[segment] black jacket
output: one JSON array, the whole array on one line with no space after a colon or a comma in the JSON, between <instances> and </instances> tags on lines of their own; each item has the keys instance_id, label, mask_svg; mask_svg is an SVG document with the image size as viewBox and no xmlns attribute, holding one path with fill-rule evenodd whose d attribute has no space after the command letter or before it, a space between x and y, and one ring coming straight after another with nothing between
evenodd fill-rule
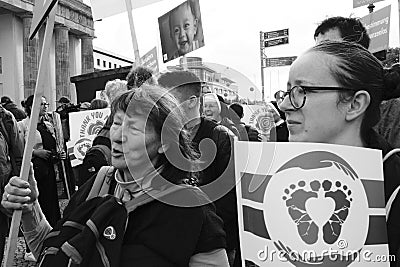
<instances>
[{"instance_id":1,"label":"black jacket","mask_svg":"<svg viewBox=\"0 0 400 267\"><path fill-rule=\"evenodd\" d=\"M60 247L67 239L70 244L65 251L70 255L80 251L83 258L82 266L103 266L98 253L100 245L94 245L93 228L97 229L98 234L97 238L103 247L106 255L109 259L111 266L133 266L137 267L158 266L169 267L188 266L191 257L196 254L203 253L226 247L225 234L222 228L222 220L216 215L214 205L210 203L205 194L196 188L188 186L169 194L137 206L130 214L116 202L114 197L96 198L86 200L91 193L92 187L96 186L95 180L102 176L94 175L73 195L64 211L64 216L55 229L49 234L47 243L48 247ZM108 187L107 193L113 194L117 184L114 178L115 169L104 177L104 183L97 184L99 190ZM58 263L66 257L60 253L60 257L50 258L46 266L65 266ZM196 206L189 208L172 204L181 199L185 199ZM115 235L113 240L108 239L106 229L113 225ZM70 227L78 224L64 223L67 221L78 222L84 226L82 232ZM158 189L159 184L165 184L165 180L160 176L162 183L157 183L160 179L153 178L152 189ZM86 223L88 216L92 223ZM124 205L128 210L129 202ZM128 215L129 223L125 224ZM77 249L67 249L73 247Z\"/></svg>"},{"instance_id":2,"label":"black jacket","mask_svg":"<svg viewBox=\"0 0 400 267\"><path fill-rule=\"evenodd\" d=\"M392 204L389 216L387 221L387 225L389 248L389 255L396 255L396 263L392 261L391 266L400 266L400 194L398 194ZM400 185L400 158L398 155L394 154L387 159L383 164L384 178L385 202L387 203L389 199L394 192ZM383 157L393 149L384 138L378 134L373 130L371 130L368 135L366 142L367 147L370 148L382 150Z\"/></svg>"},{"instance_id":3,"label":"black jacket","mask_svg":"<svg viewBox=\"0 0 400 267\"><path fill-rule=\"evenodd\" d=\"M235 180L235 176L233 150L233 139L235 135L226 127L206 118L202 117L198 131L192 141L194 147L198 152L200 142L202 143L200 147L201 153L201 160L204 167L200 172L199 179L201 188L215 204L217 209L217 214L221 217L224 222L224 229L227 235L227 249L228 251L234 248L238 248L239 240L238 231ZM216 147L212 147L214 143Z\"/></svg>"}]
</instances>

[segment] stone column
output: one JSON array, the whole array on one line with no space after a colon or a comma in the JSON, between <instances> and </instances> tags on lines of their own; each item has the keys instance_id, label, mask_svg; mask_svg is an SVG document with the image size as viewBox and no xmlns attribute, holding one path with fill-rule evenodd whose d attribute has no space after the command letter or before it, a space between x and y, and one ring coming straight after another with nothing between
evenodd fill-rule
<instances>
[{"instance_id":1,"label":"stone column","mask_svg":"<svg viewBox=\"0 0 400 267\"><path fill-rule=\"evenodd\" d=\"M81 56L82 74L84 74L89 73L94 71L94 67L93 48L93 37L88 35L86 35L81 37Z\"/></svg>"},{"instance_id":2,"label":"stone column","mask_svg":"<svg viewBox=\"0 0 400 267\"><path fill-rule=\"evenodd\" d=\"M23 66L24 88L24 98L25 98L33 94L35 89L36 81L38 73L39 61L39 39L38 34L31 40L29 39L30 31L32 20L32 14L27 13L22 15L23 25Z\"/></svg>"},{"instance_id":3,"label":"stone column","mask_svg":"<svg viewBox=\"0 0 400 267\"><path fill-rule=\"evenodd\" d=\"M63 25L55 25L55 55L56 77L56 97L57 101L61 96L66 96L70 98L71 96L70 89L69 58L69 34L68 36L69 29Z\"/></svg>"}]
</instances>

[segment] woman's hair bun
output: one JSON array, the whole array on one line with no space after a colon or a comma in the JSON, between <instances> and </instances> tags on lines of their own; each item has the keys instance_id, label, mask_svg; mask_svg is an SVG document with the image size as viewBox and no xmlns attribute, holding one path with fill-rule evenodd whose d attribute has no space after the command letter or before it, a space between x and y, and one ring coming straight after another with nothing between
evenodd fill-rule
<instances>
[{"instance_id":1,"label":"woman's hair bun","mask_svg":"<svg viewBox=\"0 0 400 267\"><path fill-rule=\"evenodd\" d=\"M385 68L384 71L384 88L382 98L383 96L383 100L387 100L395 98L400 97L400 63L396 63L389 68Z\"/></svg>"}]
</instances>

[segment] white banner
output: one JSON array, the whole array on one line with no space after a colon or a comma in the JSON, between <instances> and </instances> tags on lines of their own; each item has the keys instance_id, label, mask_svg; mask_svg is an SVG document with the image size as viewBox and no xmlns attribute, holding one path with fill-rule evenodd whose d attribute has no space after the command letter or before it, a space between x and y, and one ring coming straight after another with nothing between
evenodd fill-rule
<instances>
[{"instance_id":1,"label":"white banner","mask_svg":"<svg viewBox=\"0 0 400 267\"><path fill-rule=\"evenodd\" d=\"M94 21L100 19L101 19L115 15L127 11L126 8L125 0L91 0L91 4L93 19ZM133 9L143 7L160 1L162 0L131 0Z\"/></svg>"},{"instance_id":2,"label":"white banner","mask_svg":"<svg viewBox=\"0 0 400 267\"><path fill-rule=\"evenodd\" d=\"M71 160L71 164L73 167L77 165L81 164L86 152L91 146L93 140L104 125L109 116L111 111L109 107L104 109L90 110L87 111L75 112L69 114L70 140L67 144L67 149Z\"/></svg>"},{"instance_id":3,"label":"white banner","mask_svg":"<svg viewBox=\"0 0 400 267\"><path fill-rule=\"evenodd\" d=\"M303 143L267 143L241 142L235 141L235 166L238 203L239 227L242 258L242 266L383 266L389 266L383 174L381 151L363 148L325 144Z\"/></svg>"}]
</instances>

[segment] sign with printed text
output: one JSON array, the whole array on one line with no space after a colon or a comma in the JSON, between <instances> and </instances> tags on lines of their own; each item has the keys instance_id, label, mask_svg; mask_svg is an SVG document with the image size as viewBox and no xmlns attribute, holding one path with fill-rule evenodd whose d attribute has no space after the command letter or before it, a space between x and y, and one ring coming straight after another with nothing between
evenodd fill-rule
<instances>
[{"instance_id":1,"label":"sign with printed text","mask_svg":"<svg viewBox=\"0 0 400 267\"><path fill-rule=\"evenodd\" d=\"M284 30L279 30L275 31L265 32L263 33L264 37L264 39L270 39L284 36L288 36L289 34L289 29L282 29Z\"/></svg>"},{"instance_id":2,"label":"sign with printed text","mask_svg":"<svg viewBox=\"0 0 400 267\"><path fill-rule=\"evenodd\" d=\"M361 18L362 23L366 28L370 38L370 42L369 51L373 53L388 49L389 43L390 14L391 7L390 5Z\"/></svg>"},{"instance_id":3,"label":"sign with printed text","mask_svg":"<svg viewBox=\"0 0 400 267\"><path fill-rule=\"evenodd\" d=\"M265 61L265 67L272 67L287 66L291 65L296 59L297 57L295 56L291 56L293 57L284 57L270 58L266 58Z\"/></svg>"},{"instance_id":4,"label":"sign with printed text","mask_svg":"<svg viewBox=\"0 0 400 267\"><path fill-rule=\"evenodd\" d=\"M359 7L362 6L371 4L377 2L382 1L384 0L353 0L353 8Z\"/></svg>"},{"instance_id":5,"label":"sign with printed text","mask_svg":"<svg viewBox=\"0 0 400 267\"><path fill-rule=\"evenodd\" d=\"M264 42L264 47L270 47L279 45L288 44L289 42L289 37L287 36L285 37L283 37L270 40Z\"/></svg>"},{"instance_id":6,"label":"sign with printed text","mask_svg":"<svg viewBox=\"0 0 400 267\"><path fill-rule=\"evenodd\" d=\"M235 141L235 163L236 189L238 201L239 228L243 266L389 266L390 259L387 242L386 217L382 160L380 151L371 149L327 144L305 143L280 143L268 142L260 143Z\"/></svg>"},{"instance_id":7,"label":"sign with printed text","mask_svg":"<svg viewBox=\"0 0 400 267\"><path fill-rule=\"evenodd\" d=\"M70 139L67 143L67 148L69 156L70 154L71 164L73 167L77 165L81 164L86 152L91 146L93 140L104 125L106 121L110 115L111 111L108 107L104 109L90 110L87 111L75 112L69 114Z\"/></svg>"},{"instance_id":8,"label":"sign with printed text","mask_svg":"<svg viewBox=\"0 0 400 267\"><path fill-rule=\"evenodd\" d=\"M159 66L158 62L157 51L156 47L155 47L152 49L143 56L141 58L141 64L145 67L151 69L153 72L153 74L157 74L159 71Z\"/></svg>"}]
</instances>

